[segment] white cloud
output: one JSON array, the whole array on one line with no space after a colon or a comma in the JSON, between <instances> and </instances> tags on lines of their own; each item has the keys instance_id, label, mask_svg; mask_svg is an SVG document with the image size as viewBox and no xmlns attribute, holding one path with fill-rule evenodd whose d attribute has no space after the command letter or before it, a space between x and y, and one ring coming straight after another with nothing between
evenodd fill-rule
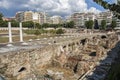
<instances>
[{"instance_id":1,"label":"white cloud","mask_svg":"<svg viewBox=\"0 0 120 80\"><path fill-rule=\"evenodd\" d=\"M86 9L88 8L86 1L85 3L85 0L23 0L25 1L21 0L3 0L1 1L0 2L0 7L2 7L6 9L10 8L11 9L15 9L13 8L20 9L18 8L22 9L20 8L24 9L22 10L27 9L41 11L45 11L51 14L56 14L57 16L57 14L66 16L67 15L68 15L74 12L89 12L87 11L92 12L99 12L99 10L95 9L97 8L91 7L90 9Z\"/></svg>"},{"instance_id":2,"label":"white cloud","mask_svg":"<svg viewBox=\"0 0 120 80\"><path fill-rule=\"evenodd\" d=\"M6 0L1 0L0 3L0 7L2 7L8 9L10 7L10 3Z\"/></svg>"},{"instance_id":3,"label":"white cloud","mask_svg":"<svg viewBox=\"0 0 120 80\"><path fill-rule=\"evenodd\" d=\"M97 14L101 12L101 11L93 7L92 7L87 11L89 12L96 13Z\"/></svg>"}]
</instances>

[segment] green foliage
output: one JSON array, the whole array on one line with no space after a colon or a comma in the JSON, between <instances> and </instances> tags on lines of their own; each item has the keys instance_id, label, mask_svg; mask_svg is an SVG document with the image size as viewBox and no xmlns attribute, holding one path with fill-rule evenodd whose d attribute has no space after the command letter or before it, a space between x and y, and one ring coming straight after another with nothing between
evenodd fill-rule
<instances>
[{"instance_id":1,"label":"green foliage","mask_svg":"<svg viewBox=\"0 0 120 80\"><path fill-rule=\"evenodd\" d=\"M92 29L93 28L93 24L94 24L93 20L88 20L90 21L86 21L85 24L86 28L88 29Z\"/></svg>"},{"instance_id":2,"label":"green foliage","mask_svg":"<svg viewBox=\"0 0 120 80\"><path fill-rule=\"evenodd\" d=\"M23 24L23 27L34 28L34 23L31 21L25 21L27 22L23 22L22 26Z\"/></svg>"},{"instance_id":3,"label":"green foliage","mask_svg":"<svg viewBox=\"0 0 120 80\"><path fill-rule=\"evenodd\" d=\"M120 19L120 3L116 4L109 4L107 1L103 0L95 0L93 1L100 5L104 7L105 9L109 9L110 10L114 13L115 17L118 17L116 18Z\"/></svg>"},{"instance_id":4,"label":"green foliage","mask_svg":"<svg viewBox=\"0 0 120 80\"><path fill-rule=\"evenodd\" d=\"M35 34L34 32L35 35L40 35L41 34L40 30L35 30Z\"/></svg>"},{"instance_id":5,"label":"green foliage","mask_svg":"<svg viewBox=\"0 0 120 80\"><path fill-rule=\"evenodd\" d=\"M58 29L56 32L56 34L63 34L65 32L61 29Z\"/></svg>"},{"instance_id":6,"label":"green foliage","mask_svg":"<svg viewBox=\"0 0 120 80\"><path fill-rule=\"evenodd\" d=\"M54 29L61 27L61 24L52 24L44 23L43 25L42 23L42 28L56 28Z\"/></svg>"},{"instance_id":7,"label":"green foliage","mask_svg":"<svg viewBox=\"0 0 120 80\"><path fill-rule=\"evenodd\" d=\"M74 21L71 21L64 24L65 29L66 28L74 28L74 24L75 25Z\"/></svg>"},{"instance_id":8,"label":"green foliage","mask_svg":"<svg viewBox=\"0 0 120 80\"><path fill-rule=\"evenodd\" d=\"M111 28L114 29L117 25L117 24L115 20L114 19L111 23Z\"/></svg>"},{"instance_id":9,"label":"green foliage","mask_svg":"<svg viewBox=\"0 0 120 80\"><path fill-rule=\"evenodd\" d=\"M35 34L35 30L33 29L29 29L31 30L24 30L25 33L30 34Z\"/></svg>"},{"instance_id":10,"label":"green foliage","mask_svg":"<svg viewBox=\"0 0 120 80\"><path fill-rule=\"evenodd\" d=\"M35 23L35 28L40 29L43 27L38 23Z\"/></svg>"},{"instance_id":11,"label":"green foliage","mask_svg":"<svg viewBox=\"0 0 120 80\"><path fill-rule=\"evenodd\" d=\"M8 22L6 21L0 21L0 27L7 27L8 26Z\"/></svg>"},{"instance_id":12,"label":"green foliage","mask_svg":"<svg viewBox=\"0 0 120 80\"><path fill-rule=\"evenodd\" d=\"M102 20L101 23L101 29L104 29L105 31L106 27L106 20Z\"/></svg>"},{"instance_id":13,"label":"green foliage","mask_svg":"<svg viewBox=\"0 0 120 80\"><path fill-rule=\"evenodd\" d=\"M4 16L2 15L4 14L0 13L0 21L3 21L2 17Z\"/></svg>"},{"instance_id":14,"label":"green foliage","mask_svg":"<svg viewBox=\"0 0 120 80\"><path fill-rule=\"evenodd\" d=\"M27 34L30 34L39 35L43 33L47 33L47 30L39 29L28 29L30 30L25 30L23 31Z\"/></svg>"},{"instance_id":15,"label":"green foliage","mask_svg":"<svg viewBox=\"0 0 120 80\"><path fill-rule=\"evenodd\" d=\"M95 19L94 24L94 29L99 29L98 20Z\"/></svg>"},{"instance_id":16,"label":"green foliage","mask_svg":"<svg viewBox=\"0 0 120 80\"><path fill-rule=\"evenodd\" d=\"M48 23L44 23L43 25L42 23L42 28L48 28L49 26L49 24Z\"/></svg>"},{"instance_id":17,"label":"green foliage","mask_svg":"<svg viewBox=\"0 0 120 80\"><path fill-rule=\"evenodd\" d=\"M11 21L12 28L13 27L19 27L19 22L15 21Z\"/></svg>"},{"instance_id":18,"label":"green foliage","mask_svg":"<svg viewBox=\"0 0 120 80\"><path fill-rule=\"evenodd\" d=\"M52 30L54 29L50 30L49 29L48 33L55 34L56 34L56 30Z\"/></svg>"}]
</instances>

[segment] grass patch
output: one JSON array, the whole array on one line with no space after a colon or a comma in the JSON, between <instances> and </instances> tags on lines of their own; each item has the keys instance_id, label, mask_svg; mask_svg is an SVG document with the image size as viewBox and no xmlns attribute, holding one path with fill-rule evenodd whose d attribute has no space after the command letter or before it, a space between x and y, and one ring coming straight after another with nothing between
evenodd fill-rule
<instances>
[{"instance_id":1,"label":"grass patch","mask_svg":"<svg viewBox=\"0 0 120 80\"><path fill-rule=\"evenodd\" d=\"M8 38L6 37L0 37L0 43L4 43L8 42Z\"/></svg>"}]
</instances>

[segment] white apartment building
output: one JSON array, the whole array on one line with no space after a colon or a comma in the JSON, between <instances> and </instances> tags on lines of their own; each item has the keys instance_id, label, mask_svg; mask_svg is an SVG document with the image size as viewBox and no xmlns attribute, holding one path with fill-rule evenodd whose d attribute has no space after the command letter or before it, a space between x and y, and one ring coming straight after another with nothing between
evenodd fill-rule
<instances>
[{"instance_id":1,"label":"white apartment building","mask_svg":"<svg viewBox=\"0 0 120 80\"><path fill-rule=\"evenodd\" d=\"M108 11L104 11L106 12L102 12L97 15L98 24L100 25L102 20L106 20L108 26L109 25L110 25L112 21L113 16L112 12Z\"/></svg>"},{"instance_id":2,"label":"white apartment building","mask_svg":"<svg viewBox=\"0 0 120 80\"><path fill-rule=\"evenodd\" d=\"M31 21L42 24L45 23L50 23L50 18L48 14L44 12L40 12L26 11L20 11L22 12L17 12L16 15L16 20L20 22Z\"/></svg>"},{"instance_id":3,"label":"white apartment building","mask_svg":"<svg viewBox=\"0 0 120 80\"><path fill-rule=\"evenodd\" d=\"M96 15L93 13L75 13L71 15L71 20L74 21L76 27L80 27L84 26L85 22L85 21L92 20L94 21L96 19Z\"/></svg>"},{"instance_id":4,"label":"white apartment building","mask_svg":"<svg viewBox=\"0 0 120 80\"><path fill-rule=\"evenodd\" d=\"M64 21L62 21L62 17L60 16L53 16L52 18L51 16L52 24L60 24Z\"/></svg>"}]
</instances>

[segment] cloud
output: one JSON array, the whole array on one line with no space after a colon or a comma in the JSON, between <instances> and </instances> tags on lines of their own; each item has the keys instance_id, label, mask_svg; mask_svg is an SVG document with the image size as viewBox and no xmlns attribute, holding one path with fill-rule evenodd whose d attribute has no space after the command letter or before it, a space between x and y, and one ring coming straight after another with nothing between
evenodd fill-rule
<instances>
[{"instance_id":1,"label":"cloud","mask_svg":"<svg viewBox=\"0 0 120 80\"><path fill-rule=\"evenodd\" d=\"M43 11L47 12L52 15L57 15L66 16L72 14L74 12L99 12L99 10L94 7L92 7L88 9L88 6L85 0L4 0L0 1L0 7L5 8L3 9L7 9L11 10L9 9L18 10L25 10L29 9L30 10Z\"/></svg>"},{"instance_id":2,"label":"cloud","mask_svg":"<svg viewBox=\"0 0 120 80\"><path fill-rule=\"evenodd\" d=\"M92 6L89 10L88 8L88 12L91 12L97 14L101 12L101 11L93 7Z\"/></svg>"},{"instance_id":3,"label":"cloud","mask_svg":"<svg viewBox=\"0 0 120 80\"><path fill-rule=\"evenodd\" d=\"M12 5L6 0L1 0L0 3L0 7L2 7L7 9Z\"/></svg>"}]
</instances>

